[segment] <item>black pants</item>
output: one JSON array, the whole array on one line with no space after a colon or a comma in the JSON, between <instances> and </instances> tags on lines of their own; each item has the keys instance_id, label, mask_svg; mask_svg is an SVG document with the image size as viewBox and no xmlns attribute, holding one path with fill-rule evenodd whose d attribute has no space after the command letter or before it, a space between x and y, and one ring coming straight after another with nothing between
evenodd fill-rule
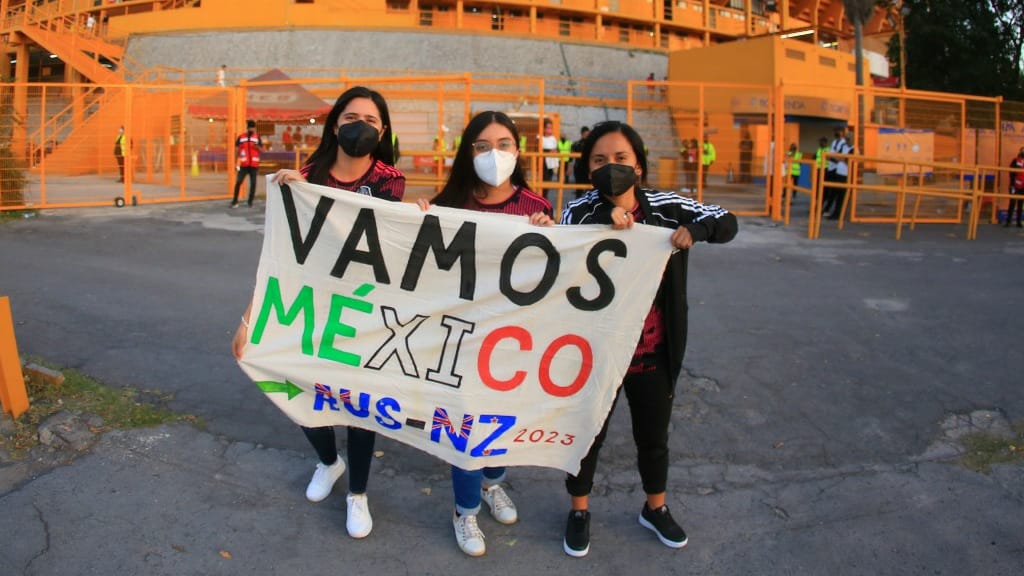
<instances>
[{"instance_id":1,"label":"black pants","mask_svg":"<svg viewBox=\"0 0 1024 576\"><path fill-rule=\"evenodd\" d=\"M125 163L124 156L120 155L115 155L118 166L120 178L119 181L124 181L124 165Z\"/></svg>"},{"instance_id":2,"label":"black pants","mask_svg":"<svg viewBox=\"0 0 1024 576\"><path fill-rule=\"evenodd\" d=\"M658 494L666 491L669 458L668 447L668 428L672 407L671 386L667 369L659 368L653 371L626 375L620 393L624 389L630 408L633 438L637 449L637 463L645 494ZM589 451L582 461L580 471L576 476L568 475L565 482L568 493L572 496L588 496L591 491L599 453L606 435L611 415L615 404Z\"/></svg>"},{"instance_id":3,"label":"black pants","mask_svg":"<svg viewBox=\"0 0 1024 576\"><path fill-rule=\"evenodd\" d=\"M239 192L242 182L248 174L249 177L249 188L248 205L252 206L255 197L256 189L256 180L258 173L258 167L240 167L237 172L232 204L237 204L238 200Z\"/></svg>"},{"instance_id":4,"label":"black pants","mask_svg":"<svg viewBox=\"0 0 1024 576\"><path fill-rule=\"evenodd\" d=\"M557 168L550 168L544 165L542 174L544 182L558 182L558 173ZM552 188L545 188L543 195L551 204L553 208L557 208L557 190Z\"/></svg>"},{"instance_id":5,"label":"black pants","mask_svg":"<svg viewBox=\"0 0 1024 576\"><path fill-rule=\"evenodd\" d=\"M1006 217L1005 225L1009 226L1015 210L1016 210L1016 222L1018 226L1021 225L1022 219L1022 211L1024 211L1024 190L1016 190L1010 192L1018 198L1009 200L1009 204Z\"/></svg>"},{"instance_id":6,"label":"black pants","mask_svg":"<svg viewBox=\"0 0 1024 576\"><path fill-rule=\"evenodd\" d=\"M347 445L348 457L349 492L355 494L362 494L366 491L375 441L377 433L354 427L348 427ZM334 426L312 428L302 427L304 433L316 452L321 462L328 466L335 463L338 457Z\"/></svg>"},{"instance_id":7,"label":"black pants","mask_svg":"<svg viewBox=\"0 0 1024 576\"><path fill-rule=\"evenodd\" d=\"M829 212L837 216L842 208L842 204L845 197L846 189L842 187L830 186L826 185L823 192L823 199L822 212ZM833 182L845 183L847 179L845 175L840 175L835 171L826 171L825 178L826 183Z\"/></svg>"}]
</instances>

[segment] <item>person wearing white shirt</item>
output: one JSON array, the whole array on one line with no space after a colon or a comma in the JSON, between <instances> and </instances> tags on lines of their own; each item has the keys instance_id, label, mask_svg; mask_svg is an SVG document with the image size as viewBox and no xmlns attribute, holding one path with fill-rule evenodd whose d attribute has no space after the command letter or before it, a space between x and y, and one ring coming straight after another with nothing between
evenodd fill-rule
<instances>
[{"instance_id":1,"label":"person wearing white shirt","mask_svg":"<svg viewBox=\"0 0 1024 576\"><path fill-rule=\"evenodd\" d=\"M828 213L827 219L835 221L839 218L846 192L846 188L826 185L823 196L823 213ZM848 177L848 165L846 160L841 158L829 158L826 168L825 181L846 184ZM852 147L847 141L845 135L845 128L835 131L835 137L831 143L829 149L830 154L850 154L854 151Z\"/></svg>"},{"instance_id":2,"label":"person wearing white shirt","mask_svg":"<svg viewBox=\"0 0 1024 576\"><path fill-rule=\"evenodd\" d=\"M555 154L558 150L558 140L554 133L552 120L546 118L543 123L543 136L541 142L542 151L548 154ZM553 182L558 180L559 157L554 155L544 158L543 163L543 180ZM556 190L552 189L544 189L544 196L553 206L557 204Z\"/></svg>"}]
</instances>

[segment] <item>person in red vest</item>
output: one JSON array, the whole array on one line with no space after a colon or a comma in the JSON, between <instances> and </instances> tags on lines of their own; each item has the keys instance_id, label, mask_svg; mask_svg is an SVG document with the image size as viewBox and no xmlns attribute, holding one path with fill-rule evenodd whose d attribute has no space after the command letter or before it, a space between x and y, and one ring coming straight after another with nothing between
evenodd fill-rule
<instances>
[{"instance_id":1,"label":"person in red vest","mask_svg":"<svg viewBox=\"0 0 1024 576\"><path fill-rule=\"evenodd\" d=\"M1018 198L1010 200L1004 225L1005 227L1009 227L1015 210L1016 210L1016 227L1022 228L1022 211L1024 211L1024 178L1024 172L1010 172L1010 194ZM1019 151L1018 155L1011 161L1010 168L1017 169L1024 169L1024 146Z\"/></svg>"},{"instance_id":2,"label":"person in red vest","mask_svg":"<svg viewBox=\"0 0 1024 576\"><path fill-rule=\"evenodd\" d=\"M294 151L294 141L291 126L286 126L285 130L282 135L282 143L285 151Z\"/></svg>"},{"instance_id":3,"label":"person in red vest","mask_svg":"<svg viewBox=\"0 0 1024 576\"><path fill-rule=\"evenodd\" d=\"M260 159L261 145L260 138L256 131L256 122L250 119L247 123L247 132L236 139L236 164L237 172L231 209L237 207L239 192L242 182L248 174L249 180L249 195L247 205L251 207L254 201L256 190L256 181Z\"/></svg>"}]
</instances>

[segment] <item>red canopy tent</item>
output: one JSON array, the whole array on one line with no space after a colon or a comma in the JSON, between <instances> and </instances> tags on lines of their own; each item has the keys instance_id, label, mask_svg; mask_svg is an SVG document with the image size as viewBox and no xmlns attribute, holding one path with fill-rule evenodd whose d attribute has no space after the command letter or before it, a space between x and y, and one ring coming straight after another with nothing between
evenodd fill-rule
<instances>
[{"instance_id":1,"label":"red canopy tent","mask_svg":"<svg viewBox=\"0 0 1024 576\"><path fill-rule=\"evenodd\" d=\"M247 88L246 119L265 121L290 121L305 120L327 114L332 106L298 84L251 85ZM192 115L205 118L224 119L228 118L228 94L223 92L189 105L189 111ZM276 68L249 80L249 82L278 82L291 80L286 74Z\"/></svg>"}]
</instances>

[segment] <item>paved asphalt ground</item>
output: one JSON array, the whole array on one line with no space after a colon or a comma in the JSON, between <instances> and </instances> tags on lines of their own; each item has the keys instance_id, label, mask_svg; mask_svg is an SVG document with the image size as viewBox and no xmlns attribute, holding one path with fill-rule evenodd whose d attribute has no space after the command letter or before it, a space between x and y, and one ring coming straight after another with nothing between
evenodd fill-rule
<instances>
[{"instance_id":1,"label":"paved asphalt ground","mask_svg":"<svg viewBox=\"0 0 1024 576\"><path fill-rule=\"evenodd\" d=\"M488 549L486 557L471 560L458 551L450 524L452 497L445 463L381 438L368 492L376 527L365 541L345 535L344 477L328 501L311 505L302 495L316 459L301 433L244 376L229 354L229 339L250 296L261 240L262 212L212 203L45 212L37 217L0 224L0 293L11 297L20 352L83 371L110 384L173 392L172 408L202 417L204 429L183 425L109 433L71 464L0 486L0 575L132 575L575 574L1006 575L1024 575L1024 466L1007 464L982 475L955 464L955 436L973 413L977 427L1024 419L1021 341L1024 294L1024 234L985 224L971 243L957 226L923 226L895 241L891 225L853 225L840 232L827 223L817 242L761 219L742 219L740 234L730 245L697 245L690 260L690 343L672 424L669 504L690 535L688 548L669 550L635 522L643 499L623 405L616 412L592 501L592 551L586 559L571 559L560 550L568 502L559 472L537 468L513 469L509 489L520 509L520 523L503 527L481 512Z\"/></svg>"}]
</instances>

